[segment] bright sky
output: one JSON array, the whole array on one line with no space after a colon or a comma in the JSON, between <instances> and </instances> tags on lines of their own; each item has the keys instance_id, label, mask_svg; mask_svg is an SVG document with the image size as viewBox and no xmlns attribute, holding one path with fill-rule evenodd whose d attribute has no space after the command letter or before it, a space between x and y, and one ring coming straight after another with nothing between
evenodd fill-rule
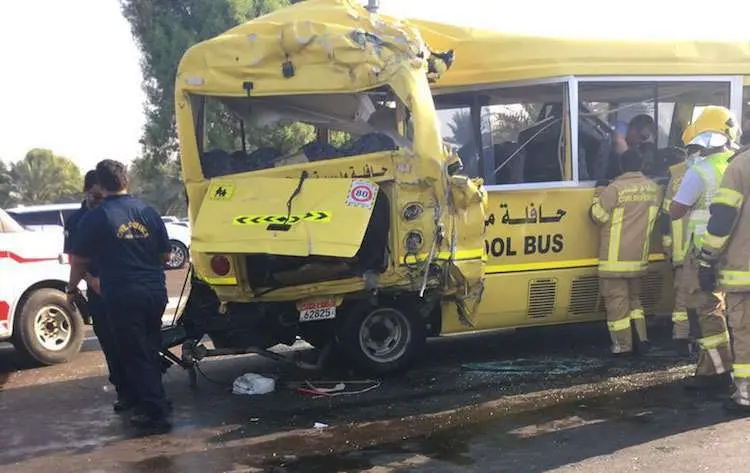
<instances>
[{"instance_id":1,"label":"bright sky","mask_svg":"<svg viewBox=\"0 0 750 473\"><path fill-rule=\"evenodd\" d=\"M131 36L129 25L121 15L118 0L25 0L0 2L0 48L3 64L0 74L0 160L20 160L31 147L46 147L72 159L85 170L104 157L128 161L140 153L139 139L144 121L139 52ZM689 38L750 38L746 23L750 15L750 2L716 3L717 13L711 14L711 5L703 5L697 10L687 8L685 4L650 0L629 0L625 2L609 2L602 0L459 0L380 0L382 13L505 31L567 36L656 38L665 36ZM658 17L666 21L659 25Z\"/></svg>"}]
</instances>

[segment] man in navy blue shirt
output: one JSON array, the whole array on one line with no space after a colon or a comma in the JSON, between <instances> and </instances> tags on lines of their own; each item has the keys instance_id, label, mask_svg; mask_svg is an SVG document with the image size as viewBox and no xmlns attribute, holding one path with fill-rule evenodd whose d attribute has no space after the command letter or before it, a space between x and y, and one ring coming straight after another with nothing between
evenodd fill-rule
<instances>
[{"instance_id":1,"label":"man in navy blue shirt","mask_svg":"<svg viewBox=\"0 0 750 473\"><path fill-rule=\"evenodd\" d=\"M83 276L87 284L86 309L92 320L94 332L98 339L107 363L109 374L109 380L115 387L117 394L117 399L114 405L115 412L123 412L135 406L136 396L127 382L123 364L111 326L105 312L104 303L100 294L99 273L97 266L93 260L88 263L88 272ZM85 175L84 182L85 200L81 203L81 208L65 220L65 230L64 253L70 254L73 247L73 241L78 237L78 225L88 210L96 208L104 198L102 190L98 184L95 170L91 170ZM77 287L68 293L77 294Z\"/></svg>"},{"instance_id":2,"label":"man in navy blue shirt","mask_svg":"<svg viewBox=\"0 0 750 473\"><path fill-rule=\"evenodd\" d=\"M71 274L68 288L75 288L88 270L89 261L96 261L100 274L101 295L124 363L127 381L136 391L138 406L130 421L137 427L167 431L171 427L166 418L169 410L162 382L162 374L158 352L161 345L161 319L167 303L167 295L163 263L169 260L171 248L164 223L154 209L128 193L127 170L123 164L112 160L102 160L96 167L97 179L106 197L98 207L87 212L78 227L78 237L73 241Z\"/></svg>"}]
</instances>

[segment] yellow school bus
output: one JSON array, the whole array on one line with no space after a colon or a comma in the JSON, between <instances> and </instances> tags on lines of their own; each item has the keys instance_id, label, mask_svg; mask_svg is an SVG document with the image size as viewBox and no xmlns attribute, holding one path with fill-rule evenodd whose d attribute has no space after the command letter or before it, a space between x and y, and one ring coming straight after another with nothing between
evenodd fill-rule
<instances>
[{"instance_id":1,"label":"yellow school bus","mask_svg":"<svg viewBox=\"0 0 750 473\"><path fill-rule=\"evenodd\" d=\"M596 271L598 236L588 216L595 180L612 178L617 172L613 143L619 124L639 114L650 114L658 126L651 177L665 181L664 150L680 145L681 131L704 105L719 104L741 113L744 76L750 75L750 44L595 42L512 36L420 21L402 21L373 14L350 0L309 0L243 24L186 51L176 78L176 111L182 168L192 229L192 290L180 322L181 334L170 338L169 346L183 341L183 361L189 364L205 356L264 351L277 343L292 344L298 336L364 370L381 374L401 369L418 353L426 337L473 331L589 321L603 318ZM659 234L654 234L649 275L644 278L644 305L650 314L671 312L671 269L661 254ZM292 124L295 130L315 130L315 138L300 149L279 149L248 142L246 127ZM349 137L343 145L331 139L337 131ZM210 350L199 344L205 334L214 342Z\"/></svg>"},{"instance_id":2,"label":"yellow school bus","mask_svg":"<svg viewBox=\"0 0 750 473\"><path fill-rule=\"evenodd\" d=\"M655 181L666 184L671 148L681 146L682 130L708 105L725 105L739 117L750 98L750 42L634 42L532 37L504 34L413 20L428 45L438 50L454 50L455 64L431 87L444 132L450 134L458 125L469 124L470 132L461 132L460 152L467 175L483 178L489 197L485 294L478 310L476 330L588 321L604 318L597 281L598 229L586 216L597 180L613 178L618 169L613 146L618 130L640 113L652 117L657 127L655 162L645 171ZM672 296L671 267L662 255L659 228L652 237L649 273L643 279L642 300L649 315L671 313ZM451 317L443 316L442 334L467 331Z\"/></svg>"}]
</instances>

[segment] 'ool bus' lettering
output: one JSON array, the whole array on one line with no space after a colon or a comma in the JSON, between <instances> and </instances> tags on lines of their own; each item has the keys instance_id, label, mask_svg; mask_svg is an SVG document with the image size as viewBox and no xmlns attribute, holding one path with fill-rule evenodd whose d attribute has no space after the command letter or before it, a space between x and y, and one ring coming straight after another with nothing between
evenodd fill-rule
<instances>
[{"instance_id":1,"label":"'ool bus' lettering","mask_svg":"<svg viewBox=\"0 0 750 473\"><path fill-rule=\"evenodd\" d=\"M560 253L564 247L564 241L562 233L552 235L528 235L523 238L523 254L526 255L554 253ZM487 254L495 257L508 256L516 256L518 253L518 249L511 237L500 237L490 240L485 240L485 247Z\"/></svg>"}]
</instances>

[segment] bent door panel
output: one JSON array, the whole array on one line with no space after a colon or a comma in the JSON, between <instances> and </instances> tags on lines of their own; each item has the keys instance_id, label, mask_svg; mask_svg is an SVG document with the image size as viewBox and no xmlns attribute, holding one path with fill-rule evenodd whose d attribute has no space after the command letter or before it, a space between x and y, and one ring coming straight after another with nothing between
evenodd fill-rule
<instances>
[{"instance_id":1,"label":"bent door panel","mask_svg":"<svg viewBox=\"0 0 750 473\"><path fill-rule=\"evenodd\" d=\"M233 179L213 180L199 211L192 234L193 250L200 253L265 254L293 256L307 256L312 255L351 258L359 249L372 212L372 208L378 189L378 185L368 181L347 179L304 179L300 187L300 179L257 177L242 177ZM350 194L359 188L360 203L349 198ZM291 212L288 206L291 201Z\"/></svg>"}]
</instances>

